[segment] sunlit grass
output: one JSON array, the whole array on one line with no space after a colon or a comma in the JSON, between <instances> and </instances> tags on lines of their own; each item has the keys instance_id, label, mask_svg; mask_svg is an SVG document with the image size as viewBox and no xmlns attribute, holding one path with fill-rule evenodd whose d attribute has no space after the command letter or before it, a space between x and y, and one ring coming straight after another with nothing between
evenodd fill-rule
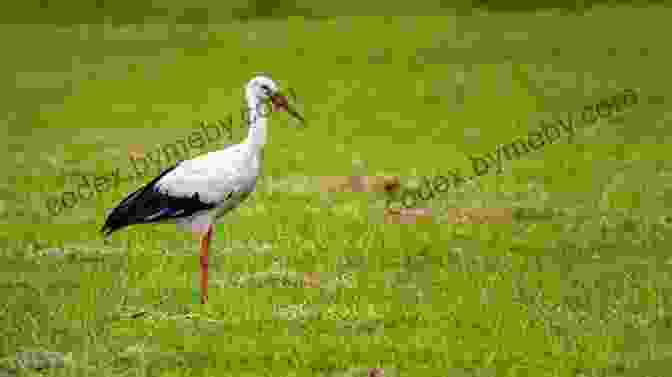
<instances>
[{"instance_id":1,"label":"sunlit grass","mask_svg":"<svg viewBox=\"0 0 672 377\"><path fill-rule=\"evenodd\" d=\"M122 31L106 26L107 40L90 24L88 41L80 41L80 29L52 34L49 28L35 29L34 39L51 47L54 62L65 62L49 84L67 77L73 90L56 105L36 107L27 94L15 98L23 110L7 130L6 182L0 185L0 355L10 357L21 348L41 348L72 355L73 365L43 373L124 376L358 376L375 367L384 368L385 375L564 376L615 376L664 375L671 343L669 290L671 218L668 214L672 187L666 145L670 116L665 107L666 41L651 25L670 14L665 8L598 8L592 16L515 14L429 17L365 17L235 23L176 32L158 26ZM255 195L218 225L213 243L210 304L201 306L197 297L197 240L168 226L130 228L104 243L97 232L106 214L124 195L152 177L124 182L52 218L45 206L46 197L77 189L73 173L104 174L115 169L129 171L129 147L142 144L148 151L189 134L201 119L215 121L239 110L243 84L256 72L267 72L295 91L310 126L298 130L284 114L273 115L262 177ZM440 215L450 208L507 208L516 210L515 222L482 224L467 223L386 224L383 220L384 194L323 192L319 187L320 176L396 174L408 182L453 168L472 169L467 156L486 153L537 126L538 121L594 103L625 88L637 88L642 102L621 116L578 131L573 141L563 139L524 159L509 162L501 175L489 174L475 184L442 194L425 204ZM8 67L26 61L22 72L51 71L49 62L36 63L31 51L11 57ZM243 139L245 131L238 123L232 139L206 145L205 152Z\"/></svg>"}]
</instances>

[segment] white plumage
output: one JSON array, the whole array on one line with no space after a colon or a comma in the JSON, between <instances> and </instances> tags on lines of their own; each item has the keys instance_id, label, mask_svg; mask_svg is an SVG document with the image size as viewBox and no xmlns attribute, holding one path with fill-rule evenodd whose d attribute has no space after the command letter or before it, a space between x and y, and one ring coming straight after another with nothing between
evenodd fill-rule
<instances>
[{"instance_id":1,"label":"white plumage","mask_svg":"<svg viewBox=\"0 0 672 377\"><path fill-rule=\"evenodd\" d=\"M191 160L183 162L159 181L156 185L159 191L165 194L177 197L190 197L198 193L199 199L205 203L210 203L216 206L213 210L202 210L189 217L177 219L177 223L184 228L190 226L193 232L202 233L215 221L229 211L235 208L251 194L255 189L261 166L260 155L248 145L246 141L223 150L206 154Z\"/></svg>"},{"instance_id":2,"label":"white plumage","mask_svg":"<svg viewBox=\"0 0 672 377\"><path fill-rule=\"evenodd\" d=\"M261 151L266 143L267 131L267 117L270 112L264 112L265 102L270 101L274 110L284 110L303 122L303 118L292 108L273 80L264 76L259 76L252 79L247 85L245 91L249 114L249 128L248 135L244 141L219 151L208 153L187 161L183 161L166 170L152 181L126 197L109 215L101 231L108 236L114 232L129 225L146 223L174 222L183 228L190 228L194 232L205 235L202 241L202 251L201 260L203 275L202 284L203 302L207 301L207 256L213 223L226 213L235 208L254 191L261 167Z\"/></svg>"}]
</instances>

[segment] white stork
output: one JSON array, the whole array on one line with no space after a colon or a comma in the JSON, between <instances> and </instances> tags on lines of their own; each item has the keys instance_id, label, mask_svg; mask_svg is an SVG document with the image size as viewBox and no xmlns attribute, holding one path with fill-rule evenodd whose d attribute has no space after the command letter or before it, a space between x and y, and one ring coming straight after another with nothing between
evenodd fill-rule
<instances>
[{"instance_id":1,"label":"white stork","mask_svg":"<svg viewBox=\"0 0 672 377\"><path fill-rule=\"evenodd\" d=\"M286 111L304 124L304 119L289 103L286 96L280 92L277 84L270 78L263 76L256 76L246 85L245 92L249 116L249 131L244 141L221 150L205 154L190 160L180 162L164 171L149 183L129 195L109 214L101 231L107 237L115 231L133 224L174 222L182 229L188 229L201 236L201 302L206 303L208 299L208 273L209 247L214 222L225 214L235 208L254 191L260 171L261 157L260 153L266 142L267 134L266 130L269 111L264 112L266 104L270 101L272 111Z\"/></svg>"}]
</instances>

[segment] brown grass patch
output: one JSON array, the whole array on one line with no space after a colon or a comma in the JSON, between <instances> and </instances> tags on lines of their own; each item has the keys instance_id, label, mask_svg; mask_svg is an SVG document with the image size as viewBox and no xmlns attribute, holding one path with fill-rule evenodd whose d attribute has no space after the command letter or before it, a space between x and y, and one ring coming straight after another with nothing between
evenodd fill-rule
<instances>
[{"instance_id":1,"label":"brown grass patch","mask_svg":"<svg viewBox=\"0 0 672 377\"><path fill-rule=\"evenodd\" d=\"M311 273L307 273L305 274L303 279L304 281L304 285L307 287L316 288L320 287L320 279L319 274L313 272Z\"/></svg>"},{"instance_id":2,"label":"brown grass patch","mask_svg":"<svg viewBox=\"0 0 672 377\"><path fill-rule=\"evenodd\" d=\"M144 158L145 156L144 146L137 144L133 144L128 147L128 152L130 157L134 159Z\"/></svg>"},{"instance_id":3,"label":"brown grass patch","mask_svg":"<svg viewBox=\"0 0 672 377\"><path fill-rule=\"evenodd\" d=\"M433 222L435 217L430 208L403 208L401 209L387 209L385 215L385 222L395 224L429 223Z\"/></svg>"},{"instance_id":4,"label":"brown grass patch","mask_svg":"<svg viewBox=\"0 0 672 377\"><path fill-rule=\"evenodd\" d=\"M348 192L390 192L398 190L400 187L400 181L399 177L393 176L326 176L321 178L321 184L322 190L329 192L340 192L344 191Z\"/></svg>"},{"instance_id":5,"label":"brown grass patch","mask_svg":"<svg viewBox=\"0 0 672 377\"><path fill-rule=\"evenodd\" d=\"M514 210L509 208L450 208L446 210L444 217L447 223L462 224L505 224L514 222ZM389 223L406 224L434 222L440 214L428 208L402 208L400 209L387 209L385 212L385 222Z\"/></svg>"},{"instance_id":6,"label":"brown grass patch","mask_svg":"<svg viewBox=\"0 0 672 377\"><path fill-rule=\"evenodd\" d=\"M447 221L451 223L461 223L484 224L488 223L495 224L505 224L512 223L514 219L514 211L510 208L449 208L447 211Z\"/></svg>"}]
</instances>

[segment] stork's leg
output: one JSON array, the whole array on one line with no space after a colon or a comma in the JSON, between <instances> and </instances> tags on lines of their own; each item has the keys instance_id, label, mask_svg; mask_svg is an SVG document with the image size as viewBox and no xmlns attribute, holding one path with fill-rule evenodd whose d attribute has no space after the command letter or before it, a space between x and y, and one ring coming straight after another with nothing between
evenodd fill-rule
<instances>
[{"instance_id":1,"label":"stork's leg","mask_svg":"<svg viewBox=\"0 0 672 377\"><path fill-rule=\"evenodd\" d=\"M201 254L200 258L201 270L201 303L203 304L207 303L208 299L208 278L209 256L209 247L213 229L211 224L203 237L201 241Z\"/></svg>"}]
</instances>

